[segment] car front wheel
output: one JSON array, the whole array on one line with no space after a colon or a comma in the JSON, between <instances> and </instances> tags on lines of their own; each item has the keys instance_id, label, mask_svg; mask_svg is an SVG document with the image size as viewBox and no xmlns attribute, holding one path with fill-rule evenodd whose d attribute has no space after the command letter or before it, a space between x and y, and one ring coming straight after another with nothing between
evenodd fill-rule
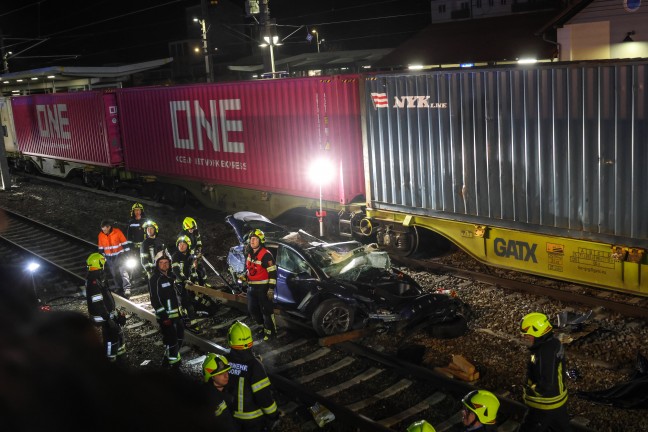
<instances>
[{"instance_id":1,"label":"car front wheel","mask_svg":"<svg viewBox=\"0 0 648 432\"><path fill-rule=\"evenodd\" d=\"M350 306L339 300L335 299L328 299L319 304L312 316L312 323L315 330L320 336L326 336L341 333L348 331L352 328L354 320L354 309Z\"/></svg>"}]
</instances>

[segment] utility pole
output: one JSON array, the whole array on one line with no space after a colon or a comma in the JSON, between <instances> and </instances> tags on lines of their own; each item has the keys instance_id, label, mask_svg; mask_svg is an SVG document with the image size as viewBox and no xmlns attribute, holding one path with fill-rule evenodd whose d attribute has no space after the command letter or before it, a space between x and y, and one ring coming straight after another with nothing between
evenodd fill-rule
<instances>
[{"instance_id":1,"label":"utility pole","mask_svg":"<svg viewBox=\"0 0 648 432\"><path fill-rule=\"evenodd\" d=\"M209 23L209 13L208 4L207 0L201 0L201 10L202 18L199 22L201 26L203 47L203 52L205 59L206 82L213 82L213 68L209 49L208 32L210 26Z\"/></svg>"},{"instance_id":2,"label":"utility pole","mask_svg":"<svg viewBox=\"0 0 648 432\"><path fill-rule=\"evenodd\" d=\"M0 27L0 54L2 55L3 65L2 69L2 73L9 73L8 57L9 53L6 53L5 50L4 39L2 30Z\"/></svg>"},{"instance_id":3,"label":"utility pole","mask_svg":"<svg viewBox=\"0 0 648 432\"><path fill-rule=\"evenodd\" d=\"M262 41L265 42L259 45L263 47L268 46L269 50L268 51L269 56L265 55L263 56L264 60L264 68L266 71L270 69L273 78L275 78L275 72L274 47L281 45L278 37L276 33L276 24L274 19L270 19L269 0L259 0L260 10L260 22Z\"/></svg>"}]
</instances>

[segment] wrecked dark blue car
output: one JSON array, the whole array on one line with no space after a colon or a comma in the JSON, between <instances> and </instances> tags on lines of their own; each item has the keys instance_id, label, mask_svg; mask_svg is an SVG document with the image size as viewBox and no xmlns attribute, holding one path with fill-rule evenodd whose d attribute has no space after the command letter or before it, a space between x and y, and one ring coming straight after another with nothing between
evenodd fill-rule
<instances>
[{"instance_id":1,"label":"wrecked dark blue car","mask_svg":"<svg viewBox=\"0 0 648 432\"><path fill-rule=\"evenodd\" d=\"M234 228L240 244L230 249L227 260L231 274L235 281L245 273L245 255L244 250L248 233L254 229L261 229L266 235L266 246L274 255L277 265L277 285L274 295L275 306L285 312L311 322L314 329L321 336L340 333L371 324L395 325L402 327L421 323L432 324L452 324L452 332L457 333L457 326L465 331L465 321L459 313L461 302L449 295L440 293L424 293L419 284L409 276L391 267L390 259L387 253L377 249L376 245L364 245L356 240L337 243L327 243L303 231L290 232L261 215L250 212L239 212L225 219Z\"/></svg>"}]
</instances>

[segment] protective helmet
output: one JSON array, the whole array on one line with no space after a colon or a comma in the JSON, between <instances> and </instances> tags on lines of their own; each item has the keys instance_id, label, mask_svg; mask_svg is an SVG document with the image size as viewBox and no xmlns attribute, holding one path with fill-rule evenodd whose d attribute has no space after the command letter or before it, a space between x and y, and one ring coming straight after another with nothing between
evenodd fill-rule
<instances>
[{"instance_id":1,"label":"protective helmet","mask_svg":"<svg viewBox=\"0 0 648 432\"><path fill-rule=\"evenodd\" d=\"M165 250L164 250L157 253L154 258L156 267L158 266L159 261L165 259L169 261L171 265L171 263L172 261L170 256L167 254Z\"/></svg>"},{"instance_id":2,"label":"protective helmet","mask_svg":"<svg viewBox=\"0 0 648 432\"><path fill-rule=\"evenodd\" d=\"M144 208L142 204L137 202L132 205L130 214L132 218L134 215L134 210L138 209L142 211L142 213L144 212Z\"/></svg>"},{"instance_id":3,"label":"protective helmet","mask_svg":"<svg viewBox=\"0 0 648 432\"><path fill-rule=\"evenodd\" d=\"M105 257L98 253L93 253L88 257L87 262L88 271L89 270L103 270L106 261Z\"/></svg>"},{"instance_id":4,"label":"protective helmet","mask_svg":"<svg viewBox=\"0 0 648 432\"><path fill-rule=\"evenodd\" d=\"M183 221L183 229L187 230L192 229L192 228L197 229L197 224L195 220L193 218L189 217L185 217L185 218Z\"/></svg>"},{"instance_id":5,"label":"protective helmet","mask_svg":"<svg viewBox=\"0 0 648 432\"><path fill-rule=\"evenodd\" d=\"M525 315L522 319L520 324L521 332L522 334L529 335L536 337L540 337L546 334L552 330L552 326L549 321L547 316L544 314L536 312Z\"/></svg>"},{"instance_id":6,"label":"protective helmet","mask_svg":"<svg viewBox=\"0 0 648 432\"><path fill-rule=\"evenodd\" d=\"M407 428L407 432L436 432L433 426L428 423L428 422L424 420L420 420L413 423Z\"/></svg>"},{"instance_id":7,"label":"protective helmet","mask_svg":"<svg viewBox=\"0 0 648 432\"><path fill-rule=\"evenodd\" d=\"M265 243L265 236L264 232L259 229L254 229L256 230L253 230L249 233L248 238L255 237L259 238L260 243L263 244Z\"/></svg>"},{"instance_id":8,"label":"protective helmet","mask_svg":"<svg viewBox=\"0 0 648 432\"><path fill-rule=\"evenodd\" d=\"M147 234L148 236L147 229L149 227L154 227L155 231L155 235L159 234L158 233L158 226L155 222L151 220L147 220L142 226L142 227Z\"/></svg>"},{"instance_id":9,"label":"protective helmet","mask_svg":"<svg viewBox=\"0 0 648 432\"><path fill-rule=\"evenodd\" d=\"M225 373L231 369L228 360L223 355L211 353L207 353L206 357L202 364L202 368L204 377L204 382L208 382L213 376Z\"/></svg>"},{"instance_id":10,"label":"protective helmet","mask_svg":"<svg viewBox=\"0 0 648 432\"><path fill-rule=\"evenodd\" d=\"M176 247L178 246L180 242L184 242L187 244L188 248L190 248L192 243L191 244L191 240L189 236L179 236L176 242Z\"/></svg>"},{"instance_id":11,"label":"protective helmet","mask_svg":"<svg viewBox=\"0 0 648 432\"><path fill-rule=\"evenodd\" d=\"M248 349L252 347L253 343L252 334L250 328L245 324L237 320L230 328L228 332L228 341L229 345L232 349L241 350Z\"/></svg>"},{"instance_id":12,"label":"protective helmet","mask_svg":"<svg viewBox=\"0 0 648 432\"><path fill-rule=\"evenodd\" d=\"M462 400L463 405L469 410L475 413L480 423L488 425L491 424L495 424L496 418L500 403L496 396L491 392L484 390L474 390L467 394Z\"/></svg>"}]
</instances>

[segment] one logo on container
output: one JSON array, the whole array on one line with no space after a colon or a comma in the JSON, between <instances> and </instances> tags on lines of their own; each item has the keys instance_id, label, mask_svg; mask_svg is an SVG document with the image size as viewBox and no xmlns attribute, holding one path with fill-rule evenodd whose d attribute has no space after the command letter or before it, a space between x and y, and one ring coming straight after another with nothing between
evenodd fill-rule
<instances>
[{"instance_id":1,"label":"one logo on container","mask_svg":"<svg viewBox=\"0 0 648 432\"><path fill-rule=\"evenodd\" d=\"M65 129L69 126L69 119L67 116L67 104L53 104L51 105L36 105L36 111L39 133L41 137L48 138L52 138L71 139L71 135L70 131Z\"/></svg>"}]
</instances>

